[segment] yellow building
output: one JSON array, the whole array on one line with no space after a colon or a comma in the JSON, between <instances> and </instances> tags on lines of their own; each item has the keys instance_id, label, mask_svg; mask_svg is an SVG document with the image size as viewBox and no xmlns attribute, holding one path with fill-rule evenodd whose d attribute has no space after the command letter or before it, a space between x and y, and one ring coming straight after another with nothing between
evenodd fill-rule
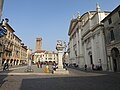
<instances>
[{"instance_id":1,"label":"yellow building","mask_svg":"<svg viewBox=\"0 0 120 90\"><path fill-rule=\"evenodd\" d=\"M21 43L20 56L20 64L26 64L27 62L27 46L24 45L24 43Z\"/></svg>"},{"instance_id":2,"label":"yellow building","mask_svg":"<svg viewBox=\"0 0 120 90\"><path fill-rule=\"evenodd\" d=\"M27 46L25 46L22 42L21 44L22 41L18 36L14 34L15 31L13 29L8 23L8 19L5 19L5 22L3 19L2 26L4 26L4 27L7 31L5 37L4 37L2 41L1 39L2 44L4 45L2 49L3 49L2 52L3 50L2 54L3 52L2 59L2 65L6 62L10 63L12 65L26 64L27 60Z\"/></svg>"},{"instance_id":3,"label":"yellow building","mask_svg":"<svg viewBox=\"0 0 120 90\"><path fill-rule=\"evenodd\" d=\"M4 45L3 50L3 56L2 59L3 57L2 64L4 64L6 62L11 62L12 57L13 43L14 32L15 32L12 27L8 24L8 19L4 19L6 20L2 22L2 24L7 31L6 35L5 36L3 41Z\"/></svg>"},{"instance_id":4,"label":"yellow building","mask_svg":"<svg viewBox=\"0 0 120 90\"><path fill-rule=\"evenodd\" d=\"M20 53L21 45L21 39L14 34L13 41L13 46L12 57L12 61L9 63L13 63L15 65L19 65L20 63L20 58L21 60L20 55L21 51Z\"/></svg>"}]
</instances>

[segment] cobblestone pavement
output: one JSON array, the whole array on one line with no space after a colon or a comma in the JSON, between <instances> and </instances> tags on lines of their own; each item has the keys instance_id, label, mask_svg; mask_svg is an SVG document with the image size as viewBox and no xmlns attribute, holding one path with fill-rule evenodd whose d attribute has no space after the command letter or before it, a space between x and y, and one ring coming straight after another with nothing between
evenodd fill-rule
<instances>
[{"instance_id":1,"label":"cobblestone pavement","mask_svg":"<svg viewBox=\"0 0 120 90\"><path fill-rule=\"evenodd\" d=\"M0 75L0 90L120 90L120 73L104 72L96 72L89 71L89 72L77 70L69 68L68 71L69 69L70 74L68 75L56 75L52 74L42 75L43 74L37 75L38 74L34 75L30 74L31 75ZM14 74L15 72L15 71L19 70L24 71L21 69L25 69L27 67L23 67L25 68L22 68L11 70ZM43 73L43 71L41 72L38 68L38 72L37 69L34 73L36 72ZM33 69L37 68L34 65ZM6 73L11 73L10 71ZM43 70L42 68L41 70ZM1 73L3 73L2 71ZM44 69L44 66L43 67Z\"/></svg>"}]
</instances>

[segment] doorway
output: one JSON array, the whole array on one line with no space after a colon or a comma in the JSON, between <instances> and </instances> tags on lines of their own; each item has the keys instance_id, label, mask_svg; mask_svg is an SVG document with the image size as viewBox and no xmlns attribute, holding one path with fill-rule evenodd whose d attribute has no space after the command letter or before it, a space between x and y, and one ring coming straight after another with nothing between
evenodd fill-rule
<instances>
[{"instance_id":1,"label":"doorway","mask_svg":"<svg viewBox=\"0 0 120 90\"><path fill-rule=\"evenodd\" d=\"M90 54L90 63L93 64L92 54L91 56Z\"/></svg>"},{"instance_id":2,"label":"doorway","mask_svg":"<svg viewBox=\"0 0 120 90\"><path fill-rule=\"evenodd\" d=\"M113 59L113 68L116 73L117 70L117 63L116 59Z\"/></svg>"},{"instance_id":3,"label":"doorway","mask_svg":"<svg viewBox=\"0 0 120 90\"><path fill-rule=\"evenodd\" d=\"M119 61L120 59L119 55L119 51L115 46L113 49L112 47L111 53L113 64L113 68L114 72L119 71L120 71L120 65Z\"/></svg>"},{"instance_id":4,"label":"doorway","mask_svg":"<svg viewBox=\"0 0 120 90\"><path fill-rule=\"evenodd\" d=\"M93 60L92 53L90 50L88 54L90 59L90 64L92 65L93 64Z\"/></svg>"}]
</instances>

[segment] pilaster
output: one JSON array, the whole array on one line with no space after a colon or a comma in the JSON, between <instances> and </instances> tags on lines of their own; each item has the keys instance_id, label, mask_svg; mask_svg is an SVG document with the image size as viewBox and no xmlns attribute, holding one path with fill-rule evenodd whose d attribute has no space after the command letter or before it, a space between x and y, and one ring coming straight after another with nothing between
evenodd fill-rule
<instances>
[{"instance_id":1,"label":"pilaster","mask_svg":"<svg viewBox=\"0 0 120 90\"><path fill-rule=\"evenodd\" d=\"M95 62L95 53L94 40L93 41L94 37L91 37L91 43L92 51L92 55L93 65Z\"/></svg>"}]
</instances>

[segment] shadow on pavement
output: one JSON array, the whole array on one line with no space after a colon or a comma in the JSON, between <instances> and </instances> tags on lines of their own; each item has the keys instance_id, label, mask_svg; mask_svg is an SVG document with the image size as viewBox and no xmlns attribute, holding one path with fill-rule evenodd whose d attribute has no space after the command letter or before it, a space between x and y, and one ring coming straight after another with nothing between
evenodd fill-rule
<instances>
[{"instance_id":1,"label":"shadow on pavement","mask_svg":"<svg viewBox=\"0 0 120 90\"><path fill-rule=\"evenodd\" d=\"M77 77L61 77L45 78L37 78L23 79L21 85L20 90L120 90L120 78L112 78L106 75L102 75L104 76L96 76L92 77L94 76Z\"/></svg>"},{"instance_id":2,"label":"shadow on pavement","mask_svg":"<svg viewBox=\"0 0 120 90\"><path fill-rule=\"evenodd\" d=\"M106 74L114 74L118 75L116 74L120 75L120 72L116 72L104 71L100 70L102 71L98 70L88 70L90 69L86 70L83 68L81 68L69 67L71 69L77 70L88 73L93 73Z\"/></svg>"},{"instance_id":3,"label":"shadow on pavement","mask_svg":"<svg viewBox=\"0 0 120 90\"><path fill-rule=\"evenodd\" d=\"M4 71L0 71L0 74L6 73L4 75L0 75L0 88L7 80L4 79L8 76L7 73L9 73L13 70L8 70Z\"/></svg>"}]
</instances>

